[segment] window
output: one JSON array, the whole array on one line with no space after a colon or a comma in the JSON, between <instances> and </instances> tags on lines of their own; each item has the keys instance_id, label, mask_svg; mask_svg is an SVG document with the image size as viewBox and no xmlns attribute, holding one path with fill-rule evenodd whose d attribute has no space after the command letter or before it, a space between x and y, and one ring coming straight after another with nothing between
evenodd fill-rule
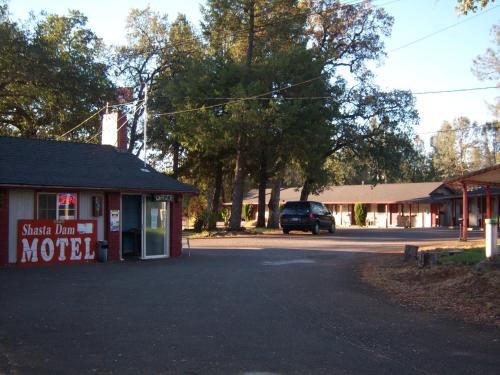
<instances>
[{"instance_id":1,"label":"window","mask_svg":"<svg viewBox=\"0 0 500 375\"><path fill-rule=\"evenodd\" d=\"M38 193L38 219L53 220L69 220L77 218L77 193Z\"/></svg>"},{"instance_id":2,"label":"window","mask_svg":"<svg viewBox=\"0 0 500 375\"><path fill-rule=\"evenodd\" d=\"M284 206L282 212L282 214L287 215L304 215L309 213L309 204L306 202L286 202Z\"/></svg>"},{"instance_id":3,"label":"window","mask_svg":"<svg viewBox=\"0 0 500 375\"><path fill-rule=\"evenodd\" d=\"M377 212L380 213L384 213L386 212L386 208L385 204L377 204Z\"/></svg>"},{"instance_id":4,"label":"window","mask_svg":"<svg viewBox=\"0 0 500 375\"><path fill-rule=\"evenodd\" d=\"M314 214L323 215L323 211L324 209L322 204L314 202L311 203L312 209L312 211Z\"/></svg>"}]
</instances>

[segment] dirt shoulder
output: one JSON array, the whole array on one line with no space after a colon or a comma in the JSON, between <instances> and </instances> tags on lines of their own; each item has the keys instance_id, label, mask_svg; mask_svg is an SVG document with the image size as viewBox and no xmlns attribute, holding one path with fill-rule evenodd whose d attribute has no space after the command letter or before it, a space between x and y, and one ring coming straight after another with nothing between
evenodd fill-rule
<instances>
[{"instance_id":1,"label":"dirt shoulder","mask_svg":"<svg viewBox=\"0 0 500 375\"><path fill-rule=\"evenodd\" d=\"M419 270L416 261L404 262L402 253L396 254L383 254L372 256L366 259L361 268L361 276L364 281L384 291L393 300L407 306L411 306L433 311L450 314L457 318L470 322L500 326L500 271L496 270L480 273L474 272L474 266L462 264L445 264Z\"/></svg>"}]
</instances>

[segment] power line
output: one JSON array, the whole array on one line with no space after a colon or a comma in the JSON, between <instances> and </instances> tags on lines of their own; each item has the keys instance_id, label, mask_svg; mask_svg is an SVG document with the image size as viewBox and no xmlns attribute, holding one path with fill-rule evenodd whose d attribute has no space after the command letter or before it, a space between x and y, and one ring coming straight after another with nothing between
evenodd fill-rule
<instances>
[{"instance_id":1,"label":"power line","mask_svg":"<svg viewBox=\"0 0 500 375\"><path fill-rule=\"evenodd\" d=\"M387 52L389 54L400 50L415 44L432 37L443 32L460 25L469 21L475 18L483 15L499 7L500 7L500 4L499 4L467 18L463 20L433 32L401 46L391 50Z\"/></svg>"},{"instance_id":2,"label":"power line","mask_svg":"<svg viewBox=\"0 0 500 375\"><path fill-rule=\"evenodd\" d=\"M266 101L270 100L283 101L306 100L316 100L333 99L336 97L330 96L317 96L295 97L269 97L257 96L253 98L247 97L185 97L182 99L189 100L230 100L234 101L251 100L259 100ZM493 89L500 89L500 87L494 86L489 86L485 87L465 88L432 91L412 92L412 95L424 95L433 94L450 93L465 92L482 90ZM166 98L166 96L156 96L156 98ZM220 106L228 103L220 103L215 106Z\"/></svg>"},{"instance_id":3,"label":"power line","mask_svg":"<svg viewBox=\"0 0 500 375\"><path fill-rule=\"evenodd\" d=\"M96 112L80 123L61 135L56 137L56 140L61 140L67 135L79 128L96 116L105 109L110 108L118 108L124 106L125 106L136 103L138 104L143 101L141 100L137 101L133 101L109 106L107 105L101 108Z\"/></svg>"},{"instance_id":4,"label":"power line","mask_svg":"<svg viewBox=\"0 0 500 375\"><path fill-rule=\"evenodd\" d=\"M161 113L157 116L169 115L173 115L204 110L230 104L237 102L251 100L255 100L261 98L263 100L267 100L267 98L263 98L263 96L285 90L287 87L262 94L251 96L253 97L231 98L226 100L233 100L230 102L222 103L185 110L174 111L167 113ZM423 40L427 39L449 29L457 26L474 18L482 15L499 7L500 5L493 7L457 23L451 25L420 38L405 44L395 49L388 51L388 54L408 47ZM430 94L447 93L465 91L484 90L497 87L486 87L484 88L477 88L465 89L449 90L431 91L416 93L413 95L423 95ZM294 85L295 86L301 85L322 78L325 73L310 80L305 81ZM394 0L387 3L399 1L400 0ZM347 4L348 6L352 6L352 4ZM328 97L324 97L323 99Z\"/></svg>"},{"instance_id":5,"label":"power line","mask_svg":"<svg viewBox=\"0 0 500 375\"><path fill-rule=\"evenodd\" d=\"M264 95L274 94L296 86L307 84L323 77L327 73L323 73L317 77L283 87L260 94L247 97L233 98L205 98L208 100L231 100L224 103L220 103L208 106L204 106L200 107L157 114L156 116L170 116L178 114L194 112L219 107L225 105L233 104L238 102L252 100L309 100L330 99L330 96L318 97L277 98L268 98ZM392 53L434 36L484 14L499 7L500 4L461 21L426 35L392 50L387 52ZM430 91L412 93L415 95L420 95L446 93L460 92L491 89L496 88L494 85L489 87L472 88L448 90ZM350 6L356 6L365 2L362 0L340 3L340 8ZM69 131L59 137L63 137L73 131L98 114L105 107ZM377 6L380 7L397 2L402 0L392 0ZM187 44L185 39L183 44L171 44L167 47L178 47ZM135 103L130 102L112 106L116 107ZM192 38L191 41L199 41L199 38ZM299 16L304 17L303 13L295 16L293 18ZM100 134L98 132L91 140ZM376 6L373 2L371 6ZM142 105L136 109L135 113Z\"/></svg>"},{"instance_id":6,"label":"power line","mask_svg":"<svg viewBox=\"0 0 500 375\"><path fill-rule=\"evenodd\" d=\"M101 127L101 130L100 130L90 138L88 140L89 143L97 139L98 136L102 134L103 130ZM143 104L139 104L141 105L138 105L134 112L131 114L134 115L143 107ZM125 113L117 119L117 123L119 123L119 121L128 116L128 115L129 114ZM124 122L117 130L117 132L124 126L128 123L126 122Z\"/></svg>"},{"instance_id":7,"label":"power line","mask_svg":"<svg viewBox=\"0 0 500 375\"><path fill-rule=\"evenodd\" d=\"M485 87L465 88L459 89L441 90L435 91L414 92L413 95L424 95L431 94L450 93L461 92L476 91L481 90L496 89L500 89L500 87L494 86L487 86Z\"/></svg>"},{"instance_id":8,"label":"power line","mask_svg":"<svg viewBox=\"0 0 500 375\"><path fill-rule=\"evenodd\" d=\"M441 130L422 132L416 132L416 134L421 135L435 134L442 133L458 132L460 131L475 130L488 129L488 128L492 129L493 127L487 124L479 125L474 123L469 126L462 128L456 129L458 128L453 128L445 130ZM495 125L494 129L498 131L499 129L499 125Z\"/></svg>"},{"instance_id":9,"label":"power line","mask_svg":"<svg viewBox=\"0 0 500 375\"><path fill-rule=\"evenodd\" d=\"M56 140L60 140L70 133L82 126L96 116L107 107L105 106L104 106L96 112L86 119L68 131L61 135L56 137Z\"/></svg>"},{"instance_id":10,"label":"power line","mask_svg":"<svg viewBox=\"0 0 500 375\"><path fill-rule=\"evenodd\" d=\"M298 86L313 82L323 77L327 73L323 73L323 74L313 78L300 82L293 84L289 84L284 87L276 89L260 94L248 97L244 97L236 99L223 103L208 106L204 106L190 109L170 112L162 113L157 114L156 116L169 116L184 113L192 112L214 108L224 105L232 104L244 101L256 99L263 96L273 94L279 92Z\"/></svg>"}]
</instances>

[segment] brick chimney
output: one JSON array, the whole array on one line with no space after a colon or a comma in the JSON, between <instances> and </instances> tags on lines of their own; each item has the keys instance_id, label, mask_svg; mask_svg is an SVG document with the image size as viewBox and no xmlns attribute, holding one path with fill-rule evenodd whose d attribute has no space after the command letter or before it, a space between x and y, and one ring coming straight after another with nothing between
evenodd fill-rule
<instances>
[{"instance_id":1,"label":"brick chimney","mask_svg":"<svg viewBox=\"0 0 500 375\"><path fill-rule=\"evenodd\" d=\"M127 151L128 147L127 118L126 113L119 110L111 113L107 113L103 116L102 127L102 144L112 145L123 151ZM133 97L133 92L132 88L126 87L121 87L116 89L116 100L118 104L125 104L131 102Z\"/></svg>"},{"instance_id":2,"label":"brick chimney","mask_svg":"<svg viewBox=\"0 0 500 375\"><path fill-rule=\"evenodd\" d=\"M120 150L127 151L128 147L127 120L127 116L122 111L118 111L117 136L117 148Z\"/></svg>"}]
</instances>

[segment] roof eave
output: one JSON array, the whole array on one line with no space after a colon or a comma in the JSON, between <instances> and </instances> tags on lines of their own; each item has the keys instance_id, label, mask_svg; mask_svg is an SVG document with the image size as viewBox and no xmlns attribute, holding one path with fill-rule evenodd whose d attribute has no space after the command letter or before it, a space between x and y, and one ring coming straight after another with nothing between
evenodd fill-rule
<instances>
[{"instance_id":1,"label":"roof eave","mask_svg":"<svg viewBox=\"0 0 500 375\"><path fill-rule=\"evenodd\" d=\"M99 191L114 192L114 191L127 192L132 192L136 193L140 192L149 193L178 194L187 195L199 195L199 190L182 190L168 189L146 188L138 188L116 187L98 187L80 186L58 185L51 185L29 184L4 184L0 183L0 187L5 188L13 188L36 189L54 189L59 190L63 189L76 190Z\"/></svg>"}]
</instances>

